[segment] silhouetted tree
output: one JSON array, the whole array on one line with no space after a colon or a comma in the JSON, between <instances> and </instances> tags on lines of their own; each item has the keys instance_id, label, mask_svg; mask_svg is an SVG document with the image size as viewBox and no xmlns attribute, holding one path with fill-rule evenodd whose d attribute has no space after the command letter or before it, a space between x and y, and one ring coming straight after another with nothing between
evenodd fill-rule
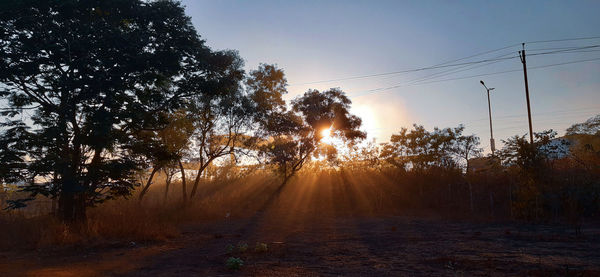
<instances>
[{"instance_id":1,"label":"silhouetted tree","mask_svg":"<svg viewBox=\"0 0 600 277\"><path fill-rule=\"evenodd\" d=\"M143 164L148 164L152 169L148 178L139 195L140 202L148 190L156 173L162 169L179 161L183 156L185 151L189 145L189 140L194 130L192 123L183 110L178 110L168 116L168 124L163 128L159 130L141 130L134 134L130 148L133 155L139 155L148 160Z\"/></svg>"},{"instance_id":2,"label":"silhouetted tree","mask_svg":"<svg viewBox=\"0 0 600 277\"><path fill-rule=\"evenodd\" d=\"M549 163L553 152L557 150L558 145L551 145L551 141L555 138L556 134L552 129L534 134L534 142L531 143L526 139L526 135L519 136L517 135L503 141L504 147L498 152L498 156L506 167L517 167L519 176L515 192L515 199L512 204L517 216L529 219L538 219L542 212L543 198L541 197L551 182L551 177Z\"/></svg>"},{"instance_id":3,"label":"silhouetted tree","mask_svg":"<svg viewBox=\"0 0 600 277\"><path fill-rule=\"evenodd\" d=\"M279 117L287 111L286 104L282 97L287 93L287 81L283 71L274 65L260 64L257 70L250 72L249 76L246 80L246 86L250 97L254 105L255 109L254 117L259 126L265 127L257 132L258 135L264 135L271 132L285 131L285 124L276 124L279 122L274 118ZM278 128L284 128L279 131Z\"/></svg>"},{"instance_id":4,"label":"silhouetted tree","mask_svg":"<svg viewBox=\"0 0 600 277\"><path fill-rule=\"evenodd\" d=\"M465 164L465 172L468 173L470 169L470 165L469 160L480 155L481 155L482 149L478 147L480 144L480 138L474 135L470 135L468 136L459 136L456 141L455 152L459 158L464 160Z\"/></svg>"},{"instance_id":5,"label":"silhouetted tree","mask_svg":"<svg viewBox=\"0 0 600 277\"><path fill-rule=\"evenodd\" d=\"M348 145L348 151L342 156L343 168L358 169L367 170L371 169L382 170L382 157L381 153L382 149L376 142L374 138L373 140L364 143Z\"/></svg>"},{"instance_id":6,"label":"silhouetted tree","mask_svg":"<svg viewBox=\"0 0 600 277\"><path fill-rule=\"evenodd\" d=\"M501 159L503 164L507 166L517 166L525 172L528 173L539 173L539 170L544 169L544 163L548 161L552 153L558 150L558 145L553 146L549 146L550 142L555 138L557 133L552 130L534 133L534 140L533 144L529 143L525 135L520 136L516 135L505 140L503 140L504 146L498 153L498 155Z\"/></svg>"},{"instance_id":7,"label":"silhouetted tree","mask_svg":"<svg viewBox=\"0 0 600 277\"><path fill-rule=\"evenodd\" d=\"M231 154L235 154L237 147L244 143L253 121L253 109L250 98L241 88L241 82L244 76L243 68L243 61L235 51L220 52L221 58L222 75L220 84L211 88L211 93L203 94L193 97L187 107L194 126L194 133L189 155L198 163L198 169L190 195L191 199L195 195L202 175L206 168L216 159Z\"/></svg>"},{"instance_id":8,"label":"silhouetted tree","mask_svg":"<svg viewBox=\"0 0 600 277\"><path fill-rule=\"evenodd\" d=\"M33 195L42 194L59 198L60 217L67 221L84 219L86 206L111 198L129 194L136 184L131 175L139 166L126 149L134 133L144 129L158 130L164 127L166 112L179 107L183 98L205 91L196 89L199 85L208 86L219 81L214 75L213 54L200 39L180 4L172 1L144 1L136 0L102 1L83 0L79 1L13 1L0 13L0 97L8 102L10 108L1 113L7 117L0 140L0 146L4 149L1 167L12 177L19 171L18 179L28 182L24 189ZM41 177L49 178L51 182L39 183L35 180Z\"/></svg>"},{"instance_id":9,"label":"silhouetted tree","mask_svg":"<svg viewBox=\"0 0 600 277\"><path fill-rule=\"evenodd\" d=\"M176 172L175 164L173 163L163 167L163 171L165 175L165 188L164 192L163 201L166 203L168 199L168 195L172 181L172 179Z\"/></svg>"},{"instance_id":10,"label":"silhouetted tree","mask_svg":"<svg viewBox=\"0 0 600 277\"><path fill-rule=\"evenodd\" d=\"M595 135L600 136L600 115L596 115L582 123L573 124L573 125L569 127L566 131L566 135L583 134Z\"/></svg>"},{"instance_id":11,"label":"silhouetted tree","mask_svg":"<svg viewBox=\"0 0 600 277\"><path fill-rule=\"evenodd\" d=\"M283 179L280 189L300 170L319 146L323 137L323 130L329 129L331 138L339 138L348 143L365 138L366 134L359 130L362 121L356 116L349 113L351 103L350 99L346 97L344 92L338 89L332 89L322 92L315 90L310 90L292 101L292 109L288 111L277 111L267 121L267 130L271 131L271 136L268 142L262 148L261 153L267 158L267 162L276 166Z\"/></svg>"},{"instance_id":12,"label":"silhouetted tree","mask_svg":"<svg viewBox=\"0 0 600 277\"><path fill-rule=\"evenodd\" d=\"M449 168L454 168L457 164L453 157L457 150L457 144L465 127L460 126L456 128L448 128L440 129L436 127L431 133L422 126L414 124L412 131L406 128L402 128L399 133L392 135L389 143L385 144L382 151L382 158L394 165L401 168L405 168L408 166L413 170L422 171L432 167Z\"/></svg>"}]
</instances>

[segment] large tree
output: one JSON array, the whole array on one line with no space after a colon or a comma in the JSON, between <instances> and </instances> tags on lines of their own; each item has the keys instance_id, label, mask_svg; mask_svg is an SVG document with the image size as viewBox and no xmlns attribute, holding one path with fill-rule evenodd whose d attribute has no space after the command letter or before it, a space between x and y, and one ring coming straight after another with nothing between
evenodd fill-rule
<instances>
[{"instance_id":1,"label":"large tree","mask_svg":"<svg viewBox=\"0 0 600 277\"><path fill-rule=\"evenodd\" d=\"M141 201L151 185L155 174L161 170L170 171L165 168L180 162L185 152L189 146L189 140L194 130L192 122L184 110L178 110L168 116L168 123L163 129L157 130L141 130L134 135L132 141L129 146L132 154L140 157L141 163L152 168L149 176L142 190L139 195L139 200ZM171 178L173 176L167 176L167 178ZM166 183L171 183L169 179Z\"/></svg>"},{"instance_id":2,"label":"large tree","mask_svg":"<svg viewBox=\"0 0 600 277\"><path fill-rule=\"evenodd\" d=\"M225 51L220 53L226 62L221 64L226 75L225 81L211 94L200 94L192 98L186 107L194 128L189 155L197 163L198 169L190 194L190 198L194 197L197 191L201 177L206 169L216 160L227 155L235 155L246 141L253 122L253 108L251 100L242 89L241 82L244 78L243 61L235 51Z\"/></svg>"},{"instance_id":3,"label":"large tree","mask_svg":"<svg viewBox=\"0 0 600 277\"><path fill-rule=\"evenodd\" d=\"M1 113L5 118L0 136L2 178L10 177L27 183L25 190L32 193L32 197L39 193L59 198L59 213L64 220L69 221L85 218L85 207L112 197L129 194L135 184L130 174L139 166L125 150L134 134L140 130L157 130L165 127L168 112L179 107L183 99L194 94L205 93L220 83L219 59L200 39L180 4L172 1L152 1L130 0L98 1L88 0L40 1L12 1L0 11L0 96L7 106ZM50 181L42 183L41 177Z\"/></svg>"},{"instance_id":4,"label":"large tree","mask_svg":"<svg viewBox=\"0 0 600 277\"><path fill-rule=\"evenodd\" d=\"M324 133L326 129L332 138L338 138L348 144L365 138L366 134L359 130L362 119L350 113L351 100L340 89L331 89L326 91L310 90L301 96L296 98L292 102L292 108L288 110L283 105L280 111L273 112L269 120L265 122L267 130L272 130L267 142L262 147L262 153L269 163L275 165L283 179L279 190L310 160L312 155L318 153L320 148L335 149L323 144Z\"/></svg>"},{"instance_id":5,"label":"large tree","mask_svg":"<svg viewBox=\"0 0 600 277\"><path fill-rule=\"evenodd\" d=\"M382 157L392 164L404 169L409 166L412 170L425 170L432 167L447 168L454 168L458 165L454 157L456 155L458 143L463 139L462 134L464 127L448 128L441 129L436 127L432 132L428 131L422 126L414 124L412 130L403 127L398 133L391 136L390 142L383 146Z\"/></svg>"}]
</instances>

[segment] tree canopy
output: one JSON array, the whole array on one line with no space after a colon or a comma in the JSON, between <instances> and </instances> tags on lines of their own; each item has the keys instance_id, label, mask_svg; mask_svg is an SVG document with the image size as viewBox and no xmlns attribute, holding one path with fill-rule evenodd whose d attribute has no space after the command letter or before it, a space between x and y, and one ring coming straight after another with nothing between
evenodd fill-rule
<instances>
[{"instance_id":1,"label":"tree canopy","mask_svg":"<svg viewBox=\"0 0 600 277\"><path fill-rule=\"evenodd\" d=\"M127 146L135 133L141 130L156 130L164 127L168 120L164 112L179 108L188 97L199 94L209 94L228 84L229 57L210 50L199 37L180 4L173 1L144 1L136 0L102 1L83 0L79 1L15 1L0 12L0 95L8 104L9 108L1 112L8 119L2 123L3 131L0 137L3 168L0 178L19 179L28 183L26 189L34 195L39 193L58 198L62 217L67 221L85 216L85 206L120 195L127 195L136 184L130 174L140 165L127 154Z\"/></svg>"},{"instance_id":2,"label":"tree canopy","mask_svg":"<svg viewBox=\"0 0 600 277\"><path fill-rule=\"evenodd\" d=\"M596 116L590 118L584 122L575 124L566 129L566 135L583 134L596 135L600 136L600 115L596 115Z\"/></svg>"}]
</instances>

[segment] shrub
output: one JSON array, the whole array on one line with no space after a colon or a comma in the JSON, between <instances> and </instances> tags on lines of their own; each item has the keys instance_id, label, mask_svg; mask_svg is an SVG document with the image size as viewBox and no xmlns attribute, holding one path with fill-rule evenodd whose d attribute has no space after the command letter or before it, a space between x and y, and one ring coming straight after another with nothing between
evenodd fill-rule
<instances>
[{"instance_id":1,"label":"shrub","mask_svg":"<svg viewBox=\"0 0 600 277\"><path fill-rule=\"evenodd\" d=\"M242 259L233 257L231 257L227 259L226 263L226 267L231 270L240 270L243 265L244 264Z\"/></svg>"},{"instance_id":2,"label":"shrub","mask_svg":"<svg viewBox=\"0 0 600 277\"><path fill-rule=\"evenodd\" d=\"M247 251L248 249L248 244L240 242L238 245L238 251L243 252Z\"/></svg>"},{"instance_id":3,"label":"shrub","mask_svg":"<svg viewBox=\"0 0 600 277\"><path fill-rule=\"evenodd\" d=\"M263 243L257 242L255 247L255 251L258 252L267 252L268 248L267 244L265 243Z\"/></svg>"}]
</instances>

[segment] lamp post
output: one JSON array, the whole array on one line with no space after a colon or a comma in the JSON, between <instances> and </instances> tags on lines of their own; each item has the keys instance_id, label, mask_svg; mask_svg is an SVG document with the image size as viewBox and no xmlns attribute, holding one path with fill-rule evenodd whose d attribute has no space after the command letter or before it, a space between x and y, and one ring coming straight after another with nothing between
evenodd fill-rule
<instances>
[{"instance_id":1,"label":"lamp post","mask_svg":"<svg viewBox=\"0 0 600 277\"><path fill-rule=\"evenodd\" d=\"M490 140L490 144L492 155L493 157L495 154L495 142L493 137L492 120L491 112L490 95L490 91L495 89L493 88L488 88L482 80L480 82L485 88L487 92L488 104L489 117L490 127L490 132L491 136Z\"/></svg>"}]
</instances>

